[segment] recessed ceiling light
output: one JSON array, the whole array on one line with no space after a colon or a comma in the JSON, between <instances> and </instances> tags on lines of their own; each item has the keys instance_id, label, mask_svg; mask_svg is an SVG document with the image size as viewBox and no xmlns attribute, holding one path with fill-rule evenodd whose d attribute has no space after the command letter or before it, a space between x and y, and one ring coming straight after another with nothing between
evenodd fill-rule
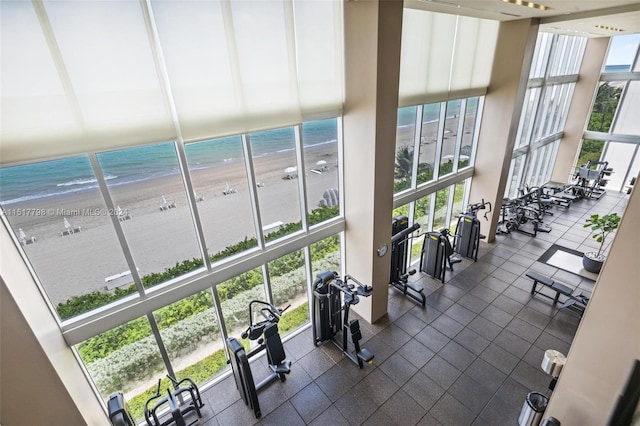
<instances>
[{"instance_id":1,"label":"recessed ceiling light","mask_svg":"<svg viewBox=\"0 0 640 426\"><path fill-rule=\"evenodd\" d=\"M504 2L531 8L536 9L543 11L545 11L551 9L551 8L545 5L535 3L524 0L501 0Z\"/></svg>"},{"instance_id":2,"label":"recessed ceiling light","mask_svg":"<svg viewBox=\"0 0 640 426\"><path fill-rule=\"evenodd\" d=\"M626 31L623 29L621 29L613 27L602 25L595 25L596 28L603 29L608 31L621 32Z\"/></svg>"}]
</instances>

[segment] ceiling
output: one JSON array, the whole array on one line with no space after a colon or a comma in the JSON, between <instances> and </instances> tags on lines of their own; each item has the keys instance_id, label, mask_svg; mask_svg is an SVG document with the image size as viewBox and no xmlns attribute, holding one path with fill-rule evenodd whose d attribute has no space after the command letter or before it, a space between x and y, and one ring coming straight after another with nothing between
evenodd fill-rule
<instances>
[{"instance_id":1,"label":"ceiling","mask_svg":"<svg viewBox=\"0 0 640 426\"><path fill-rule=\"evenodd\" d=\"M540 10L529 7L504 2L500 0L405 0L405 7L427 10L443 13L450 13L481 18L504 21L531 18L540 18L541 30L566 34L594 37L605 37L628 34L640 33L640 1L634 0L532 0L549 8L545 10ZM603 26L609 28L600 28L596 26Z\"/></svg>"}]
</instances>

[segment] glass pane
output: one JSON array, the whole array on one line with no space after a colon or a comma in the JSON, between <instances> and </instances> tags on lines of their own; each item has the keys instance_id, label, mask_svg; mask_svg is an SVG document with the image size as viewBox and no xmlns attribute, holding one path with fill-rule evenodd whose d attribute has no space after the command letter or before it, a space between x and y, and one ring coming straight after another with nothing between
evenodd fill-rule
<instances>
[{"instance_id":1,"label":"glass pane","mask_svg":"<svg viewBox=\"0 0 640 426\"><path fill-rule=\"evenodd\" d=\"M427 182L433 179L433 170L436 160L435 158L438 135L438 129L441 103L426 104L423 110L421 135L417 183L419 184Z\"/></svg>"},{"instance_id":2,"label":"glass pane","mask_svg":"<svg viewBox=\"0 0 640 426\"><path fill-rule=\"evenodd\" d=\"M173 142L102 153L97 155L99 161L105 175L111 196L115 204L129 214L130 220L122 220L122 228L145 287L150 287L167 281L203 266L201 254L179 169L177 156Z\"/></svg>"},{"instance_id":3,"label":"glass pane","mask_svg":"<svg viewBox=\"0 0 640 426\"><path fill-rule=\"evenodd\" d=\"M397 118L396 147L395 175L394 194L410 187L411 183L414 159L414 145L417 107L413 106L398 109Z\"/></svg>"},{"instance_id":4,"label":"glass pane","mask_svg":"<svg viewBox=\"0 0 640 426\"><path fill-rule=\"evenodd\" d=\"M392 218L399 216L407 216L408 218L409 210L409 204L405 204L396 208L392 211Z\"/></svg>"},{"instance_id":5,"label":"glass pane","mask_svg":"<svg viewBox=\"0 0 640 426\"><path fill-rule=\"evenodd\" d=\"M198 384L202 384L216 376L226 369L226 355L224 349L211 291L207 289L158 310L153 313L155 319L158 326L173 369L178 380L188 377Z\"/></svg>"},{"instance_id":6,"label":"glass pane","mask_svg":"<svg viewBox=\"0 0 640 426\"><path fill-rule=\"evenodd\" d=\"M623 82L602 82L599 87L590 118L588 126L588 131L609 132L610 127L620 99L625 83Z\"/></svg>"},{"instance_id":7,"label":"glass pane","mask_svg":"<svg viewBox=\"0 0 640 426\"><path fill-rule=\"evenodd\" d=\"M460 110L461 100L453 100L446 103L446 112L445 127L443 139L440 163L439 176L443 176L453 172L453 164L456 142L459 136L458 133L458 128L460 116Z\"/></svg>"},{"instance_id":8,"label":"glass pane","mask_svg":"<svg viewBox=\"0 0 640 426\"><path fill-rule=\"evenodd\" d=\"M605 63L605 72L623 72L631 70L633 63L640 41L640 35L636 34L631 34L629 35L625 35L612 37Z\"/></svg>"},{"instance_id":9,"label":"glass pane","mask_svg":"<svg viewBox=\"0 0 640 426\"><path fill-rule=\"evenodd\" d=\"M432 194L430 194L415 201L413 224L414 223L420 224L419 232L411 235L426 232L430 230L430 209ZM423 238L416 238L412 236L411 243L411 263L418 260L420 257Z\"/></svg>"},{"instance_id":10,"label":"glass pane","mask_svg":"<svg viewBox=\"0 0 640 426\"><path fill-rule=\"evenodd\" d=\"M624 179L633 159L633 155L635 151L636 145L633 144L609 142L606 151L604 161L609 162L608 167L613 169L614 172L607 178L608 182L605 189L620 191L628 182L624 182Z\"/></svg>"},{"instance_id":11,"label":"glass pane","mask_svg":"<svg viewBox=\"0 0 640 426\"><path fill-rule=\"evenodd\" d=\"M629 81L624 94L624 99L617 109L615 123L612 130L612 133L633 135L640 135L640 119L638 121L640 100L640 81ZM640 63L640 58L638 62Z\"/></svg>"},{"instance_id":12,"label":"glass pane","mask_svg":"<svg viewBox=\"0 0 640 426\"><path fill-rule=\"evenodd\" d=\"M451 215L450 230L454 233L457 223L457 219L459 215L463 213L464 198L466 186L468 181L468 179L454 185L454 197L452 210Z\"/></svg>"},{"instance_id":13,"label":"glass pane","mask_svg":"<svg viewBox=\"0 0 640 426\"><path fill-rule=\"evenodd\" d=\"M479 98L477 97L467 99L467 101L463 127L463 133L460 147L458 165L458 170L471 164L471 159L470 157L473 151L474 136L477 114Z\"/></svg>"},{"instance_id":14,"label":"glass pane","mask_svg":"<svg viewBox=\"0 0 640 426\"><path fill-rule=\"evenodd\" d=\"M309 224L314 225L331 218L339 215L339 189L337 123L336 118L304 123L302 129L306 174L307 198L309 213Z\"/></svg>"},{"instance_id":15,"label":"glass pane","mask_svg":"<svg viewBox=\"0 0 640 426\"><path fill-rule=\"evenodd\" d=\"M268 263L273 300L275 306L282 309L290 305L279 324L279 330L282 337L309 321L307 281L304 254L303 250L298 250L272 261Z\"/></svg>"},{"instance_id":16,"label":"glass pane","mask_svg":"<svg viewBox=\"0 0 640 426\"><path fill-rule=\"evenodd\" d=\"M527 145L531 142L530 139L535 117L535 112L537 108L539 97L541 92L541 88L531 88L527 90L523 112L523 117L520 124L519 133L519 139L516 148Z\"/></svg>"},{"instance_id":17,"label":"glass pane","mask_svg":"<svg viewBox=\"0 0 640 426\"><path fill-rule=\"evenodd\" d=\"M294 129L290 127L253 133L250 136L254 166L255 179L258 186L258 196L263 229L266 241L273 240L301 229L300 204L298 186L298 170L296 158L294 136Z\"/></svg>"},{"instance_id":18,"label":"glass pane","mask_svg":"<svg viewBox=\"0 0 640 426\"><path fill-rule=\"evenodd\" d=\"M136 291L130 275L121 274L129 270L114 230L110 214L116 214L107 210L88 157L75 157L65 159L4 168L0 168L0 204L14 233L18 238L48 297L61 319L67 319L112 302ZM118 179L116 175L106 175L107 179Z\"/></svg>"},{"instance_id":19,"label":"glass pane","mask_svg":"<svg viewBox=\"0 0 640 426\"><path fill-rule=\"evenodd\" d=\"M327 270L335 271L341 274L341 261L340 254L341 250L340 235L336 234L310 245L312 276L312 280L321 272Z\"/></svg>"},{"instance_id":20,"label":"glass pane","mask_svg":"<svg viewBox=\"0 0 640 426\"><path fill-rule=\"evenodd\" d=\"M436 194L435 206L433 222L433 230L438 231L442 229L446 226L446 216L448 208L449 192L451 187L447 187L447 188L437 191Z\"/></svg>"},{"instance_id":21,"label":"glass pane","mask_svg":"<svg viewBox=\"0 0 640 426\"><path fill-rule=\"evenodd\" d=\"M147 400L156 393L158 379L163 378L167 373L159 350L147 318L141 317L90 338L75 347L88 372L105 402L113 392L122 391L127 402L132 415L138 423L144 419L144 406ZM168 386L168 381L165 377L163 389Z\"/></svg>"},{"instance_id":22,"label":"glass pane","mask_svg":"<svg viewBox=\"0 0 640 426\"><path fill-rule=\"evenodd\" d=\"M537 37L535 50L533 58L533 61L530 72L530 78L539 78L544 76L545 74L550 49L554 34L539 32Z\"/></svg>"},{"instance_id":23,"label":"glass pane","mask_svg":"<svg viewBox=\"0 0 640 426\"><path fill-rule=\"evenodd\" d=\"M262 268L258 267L228 280L220 284L216 288L220 301L222 313L225 323L226 330L229 337L235 337L239 339L240 334L249 326L249 314L248 316L249 303L253 300L266 300Z\"/></svg>"},{"instance_id":24,"label":"glass pane","mask_svg":"<svg viewBox=\"0 0 640 426\"><path fill-rule=\"evenodd\" d=\"M208 252L213 262L256 246L255 229L241 138L237 136L229 137L185 145L185 152L193 186Z\"/></svg>"},{"instance_id":25,"label":"glass pane","mask_svg":"<svg viewBox=\"0 0 640 426\"><path fill-rule=\"evenodd\" d=\"M604 147L605 142L596 140L584 139L582 142L581 150L579 156L576 166L580 166L585 164L589 161L596 162L594 161L599 161Z\"/></svg>"},{"instance_id":26,"label":"glass pane","mask_svg":"<svg viewBox=\"0 0 640 426\"><path fill-rule=\"evenodd\" d=\"M514 159L513 158L511 165L512 171L509 176L510 176L510 181L508 182L506 198L514 198L518 196L518 188L520 185L520 175L522 172L522 166L527 155L522 155Z\"/></svg>"}]
</instances>

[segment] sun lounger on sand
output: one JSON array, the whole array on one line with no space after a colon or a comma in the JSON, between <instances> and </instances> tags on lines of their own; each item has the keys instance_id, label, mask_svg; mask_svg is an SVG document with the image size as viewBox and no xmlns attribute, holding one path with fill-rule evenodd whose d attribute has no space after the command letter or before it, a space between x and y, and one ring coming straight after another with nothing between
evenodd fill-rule
<instances>
[{"instance_id":1,"label":"sun lounger on sand","mask_svg":"<svg viewBox=\"0 0 640 426\"><path fill-rule=\"evenodd\" d=\"M123 222L131 219L131 215L125 210L121 209L120 206L117 206L116 211L117 216L119 220L119 221Z\"/></svg>"},{"instance_id":2,"label":"sun lounger on sand","mask_svg":"<svg viewBox=\"0 0 640 426\"><path fill-rule=\"evenodd\" d=\"M160 210L163 211L174 208L176 208L176 203L174 202L168 202L163 194L162 199L162 203L160 207Z\"/></svg>"},{"instance_id":3,"label":"sun lounger on sand","mask_svg":"<svg viewBox=\"0 0 640 426\"><path fill-rule=\"evenodd\" d=\"M227 181L225 190L223 190L223 195L228 195L233 194L237 192L235 188L231 188Z\"/></svg>"},{"instance_id":4,"label":"sun lounger on sand","mask_svg":"<svg viewBox=\"0 0 640 426\"><path fill-rule=\"evenodd\" d=\"M66 218L64 218L64 227L66 228L61 231L61 236L65 236L81 232L81 227L76 227L72 226Z\"/></svg>"},{"instance_id":5,"label":"sun lounger on sand","mask_svg":"<svg viewBox=\"0 0 640 426\"><path fill-rule=\"evenodd\" d=\"M36 241L36 237L34 236L27 236L27 234L21 228L18 229L19 233L18 238L22 246L35 243Z\"/></svg>"}]
</instances>

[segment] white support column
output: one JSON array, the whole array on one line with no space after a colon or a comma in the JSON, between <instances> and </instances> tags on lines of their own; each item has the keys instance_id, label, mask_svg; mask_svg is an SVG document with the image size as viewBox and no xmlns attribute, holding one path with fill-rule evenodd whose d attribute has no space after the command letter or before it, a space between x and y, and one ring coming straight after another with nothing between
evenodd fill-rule
<instances>
[{"instance_id":1,"label":"white support column","mask_svg":"<svg viewBox=\"0 0 640 426\"><path fill-rule=\"evenodd\" d=\"M345 71L344 140L344 174L346 231L345 235L346 271L362 282L372 284L374 289L371 297L362 299L354 309L368 321L373 322L384 316L387 310L390 252L380 258L377 253L379 246L390 245L393 196L393 180L395 161L395 137L396 131L403 1L389 1L367 0L363 1L348 1L344 3Z\"/></svg>"},{"instance_id":2,"label":"white support column","mask_svg":"<svg viewBox=\"0 0 640 426\"><path fill-rule=\"evenodd\" d=\"M469 202L490 201L493 207L492 212L488 214L490 229L486 233L488 243L494 240L501 205L509 173L509 169L517 132L538 30L538 22L526 18L522 20L501 22L498 37L491 78L484 105L475 163L475 171L471 186Z\"/></svg>"}]
</instances>

